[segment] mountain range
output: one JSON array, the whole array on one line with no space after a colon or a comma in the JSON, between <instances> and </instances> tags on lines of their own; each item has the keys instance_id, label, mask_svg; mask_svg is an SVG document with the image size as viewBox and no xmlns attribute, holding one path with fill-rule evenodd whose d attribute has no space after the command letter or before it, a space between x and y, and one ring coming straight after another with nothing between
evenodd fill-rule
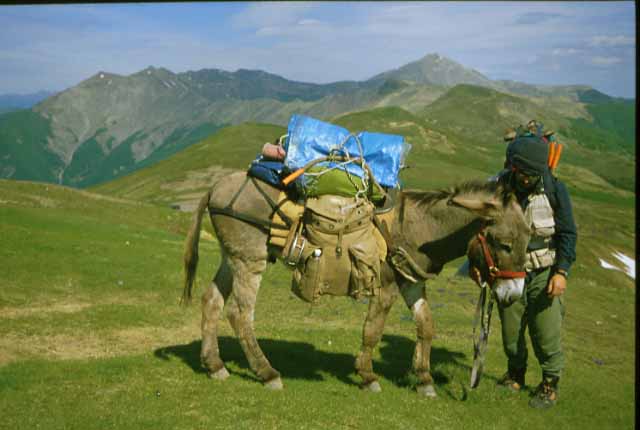
<instances>
[{"instance_id":1,"label":"mountain range","mask_svg":"<svg viewBox=\"0 0 640 430\"><path fill-rule=\"evenodd\" d=\"M285 125L292 113L306 114L325 120L353 112L394 106L425 118L429 127L438 128L443 132L463 135L464 111L473 108L475 102L499 99L495 114L473 127L483 139L496 139L505 127L533 118L544 119L569 141L573 140L588 148L635 155L635 104L631 101L615 99L586 86L540 86L510 81L495 81L438 54L430 54L421 59L363 81L345 81L326 84L295 82L263 71L241 69L234 72L212 69L175 73L163 68L150 67L128 76L101 71L73 87L49 97L31 108L0 115L0 178L27 179L84 187L108 181L157 162L205 138L223 127L249 121ZM460 103L457 91L475 99Z\"/></svg>"}]
</instances>

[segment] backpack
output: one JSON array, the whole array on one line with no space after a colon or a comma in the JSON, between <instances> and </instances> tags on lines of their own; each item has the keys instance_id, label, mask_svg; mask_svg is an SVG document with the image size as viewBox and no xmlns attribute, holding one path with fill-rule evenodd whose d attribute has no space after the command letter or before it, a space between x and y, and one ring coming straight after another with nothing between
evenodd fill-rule
<instances>
[{"instance_id":1,"label":"backpack","mask_svg":"<svg viewBox=\"0 0 640 430\"><path fill-rule=\"evenodd\" d=\"M504 165L505 168L510 168L509 160L513 145L517 138L538 138L549 145L549 150L547 164L551 173L557 168L563 149L563 145L556 140L554 131L550 130L544 130L543 124L534 120L530 120L526 127L520 125L515 129L507 129L504 139L508 144L506 152L506 157Z\"/></svg>"},{"instance_id":2,"label":"backpack","mask_svg":"<svg viewBox=\"0 0 640 430\"><path fill-rule=\"evenodd\" d=\"M381 269L378 233L373 223L374 207L368 200L332 195L325 195L307 200L301 222L301 229L296 233L304 237L291 238L295 248L297 242L303 243L296 251L298 255L292 279L292 291L299 297L308 302L315 302L321 295L350 296L355 299L379 294Z\"/></svg>"}]
</instances>

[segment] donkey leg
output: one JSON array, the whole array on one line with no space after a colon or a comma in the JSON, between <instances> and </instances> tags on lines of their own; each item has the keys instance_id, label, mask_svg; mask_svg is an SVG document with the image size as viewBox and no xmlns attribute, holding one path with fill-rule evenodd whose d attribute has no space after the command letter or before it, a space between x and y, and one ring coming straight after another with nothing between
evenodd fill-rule
<instances>
[{"instance_id":1,"label":"donkey leg","mask_svg":"<svg viewBox=\"0 0 640 430\"><path fill-rule=\"evenodd\" d=\"M397 288L393 285L389 285L380 289L380 294L371 299L369 305L368 312L363 329L363 339L361 349L356 359L355 365L357 372L362 379L362 387L373 392L380 392L381 388L378 380L378 376L373 372L372 357L373 351L380 340L382 336L386 318L397 296Z\"/></svg>"},{"instance_id":2,"label":"donkey leg","mask_svg":"<svg viewBox=\"0 0 640 430\"><path fill-rule=\"evenodd\" d=\"M413 369L418 379L417 393L429 397L437 397L430 371L430 357L432 341L434 334L433 320L430 308L425 296L424 285L420 284L404 284L400 290L405 302L412 312L416 323L416 328L417 338L413 358Z\"/></svg>"},{"instance_id":3,"label":"donkey leg","mask_svg":"<svg viewBox=\"0 0 640 430\"><path fill-rule=\"evenodd\" d=\"M216 274L209 287L202 296L202 316L201 331L202 335L201 356L201 362L208 372L209 376L213 379L222 380L226 379L229 375L220 357L218 341L218 327L219 321L225 302L228 298L230 293L233 279L227 258L223 251L221 264Z\"/></svg>"},{"instance_id":4,"label":"donkey leg","mask_svg":"<svg viewBox=\"0 0 640 430\"><path fill-rule=\"evenodd\" d=\"M232 290L234 299L229 305L229 312L228 316L230 323L239 339L242 348L252 370L264 384L267 388L278 389L283 388L279 373L271 365L260 348L256 339L253 327L254 311L262 274L266 267L266 260L244 260L232 257L229 262L233 273L233 286Z\"/></svg>"}]
</instances>

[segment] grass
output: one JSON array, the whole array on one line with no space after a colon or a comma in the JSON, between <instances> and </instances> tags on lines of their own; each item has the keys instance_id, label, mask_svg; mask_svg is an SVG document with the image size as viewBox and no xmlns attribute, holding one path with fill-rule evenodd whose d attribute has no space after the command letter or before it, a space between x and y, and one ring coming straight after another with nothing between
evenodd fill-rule
<instances>
[{"instance_id":1,"label":"grass","mask_svg":"<svg viewBox=\"0 0 640 430\"><path fill-rule=\"evenodd\" d=\"M55 172L63 169L63 161L46 147L47 137L50 131L50 121L30 110L19 110L0 115L0 157L0 178L28 179L46 182L53 182L58 181Z\"/></svg>"},{"instance_id":2,"label":"grass","mask_svg":"<svg viewBox=\"0 0 640 430\"><path fill-rule=\"evenodd\" d=\"M390 313L383 338L373 358L384 391L377 395L360 391L353 366L368 305L347 299L326 297L312 307L289 293L290 273L282 264L270 265L264 276L255 316L256 333L263 350L282 375L286 390L269 393L255 378L227 322L220 322L220 352L232 375L223 383L208 379L199 364L199 306L177 307L182 281L181 263L183 242L191 214L168 209L169 204L195 201L210 184L233 169L245 169L264 143L286 133L284 127L251 123L227 128L152 166L86 191L29 182L0 181L0 428L142 428L165 429L222 428L315 429L512 428L524 425L528 428L633 428L635 404L635 283L624 274L600 268L599 258L615 262L610 254L616 250L635 258L635 176L623 156L570 145L557 172L570 188L578 230L578 260L573 268L565 297L566 313L563 342L567 366L561 382L560 403L551 411L532 411L526 403L541 374L531 348L527 391L512 395L496 390L495 382L505 370L498 317L494 319L483 380L477 390L468 390L472 352L471 327L478 288L469 280L452 277L460 261L453 262L426 288L436 327L431 364L439 399L420 399L414 391L415 379L409 372L416 330L411 315L399 299ZM447 119L454 112L445 99L425 116L396 108L383 108L340 116L331 121L356 132L363 129L402 135L414 146L401 178L405 187L440 188L471 178L487 177L497 171L505 149L496 130L485 133L470 109L462 127ZM207 234L201 239L197 295L203 292L220 258L216 240ZM486 90L483 115L491 122L494 93ZM464 99L472 89L461 87L453 95ZM518 101L502 97L502 106ZM210 235L212 226L205 219L204 228Z\"/></svg>"},{"instance_id":3,"label":"grass","mask_svg":"<svg viewBox=\"0 0 640 430\"><path fill-rule=\"evenodd\" d=\"M235 126L224 128L217 133L163 161L113 181L91 188L94 191L110 195L123 196L133 199L146 201L157 204L168 205L173 202L187 198L193 199L210 187L215 174L226 169L247 169L250 163L260 151L264 143L286 133L286 129L275 125L249 123L242 126ZM223 164L225 169L219 169Z\"/></svg>"},{"instance_id":4,"label":"grass","mask_svg":"<svg viewBox=\"0 0 640 430\"><path fill-rule=\"evenodd\" d=\"M289 291L289 272L283 265L270 265L264 277L255 317L256 333L267 356L282 375L286 390L269 392L256 381L227 322L220 322L220 346L232 377L221 383L208 379L199 365L199 305L183 308L176 306L180 294L182 243L191 215L146 203L113 198L56 186L14 181L0 181L0 342L0 427L9 429L118 428L188 429L201 428L334 429L490 428L505 429L524 425L528 428L634 428L635 284L622 273L600 269L597 259L616 249L634 257L634 208L576 197L573 202L580 233L578 259L569 282L564 343L567 364L558 406L550 412L531 411L527 406L529 390L513 395L498 391L494 385L505 366L500 344L499 320L495 317L483 380L476 390L467 389L472 358L471 327L477 290L471 281L452 278L459 261L451 264L426 288L436 325L432 364L439 399L420 399L413 390L415 381L408 372L413 351L414 323L400 299L389 314L383 340L374 356L374 367L381 377L382 393L377 395L360 391L353 367L367 304L343 298L326 297L313 306L296 299ZM197 295L203 292L220 258L215 240L202 240ZM539 368L532 354L527 378L531 389L538 382Z\"/></svg>"}]
</instances>

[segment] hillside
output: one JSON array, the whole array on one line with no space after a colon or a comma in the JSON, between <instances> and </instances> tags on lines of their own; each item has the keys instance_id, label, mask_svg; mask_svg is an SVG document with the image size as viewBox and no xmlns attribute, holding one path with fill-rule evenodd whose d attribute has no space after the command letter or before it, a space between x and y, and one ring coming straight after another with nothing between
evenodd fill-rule
<instances>
[{"instance_id":1,"label":"hillside","mask_svg":"<svg viewBox=\"0 0 640 430\"><path fill-rule=\"evenodd\" d=\"M505 147L502 138L503 129L499 126L485 127L498 121L513 125L523 114L543 120L553 117L548 113L539 111L537 105L489 90L465 86L455 88L433 104L434 109L420 115L395 107L379 108L335 117L331 121L352 131L364 130L403 135L412 148L407 161L409 167L401 173L401 181L406 187L433 188L446 186L458 180L491 176L501 168ZM166 205L179 205L189 209L212 181L232 169L244 170L259 152L264 142L271 141L286 133L286 128L264 124L246 123L225 128L201 142L158 164L92 189L96 191L118 196L145 200ZM566 145L561 164L556 173L567 183L571 191L583 196L604 201L616 199L628 207L633 206L635 173L633 162L613 153L599 154L558 133L558 139ZM460 125L448 126L460 111L454 107L466 104L472 95L482 108L462 112L465 122ZM499 107L513 103L509 115ZM477 90L486 97L478 97Z\"/></svg>"},{"instance_id":2,"label":"hillside","mask_svg":"<svg viewBox=\"0 0 640 430\"><path fill-rule=\"evenodd\" d=\"M617 107L597 107L608 112L594 112L590 106L614 99L585 86L561 86L547 87L507 81L492 81L475 71L437 54L430 54L419 60L359 82L346 81L327 84L316 84L292 81L264 71L240 69L234 72L212 69L175 73L160 67L148 67L127 77L102 70L75 86L48 98L30 110L30 114L40 116L36 121L48 123L35 134L20 117L4 115L0 125L0 135L13 136L0 147L0 177L41 180L79 187L86 187L119 177L163 159L201 140L223 126L251 121L285 126L293 113L302 113L326 120L341 115L375 108L395 106L418 114L457 84L470 84L499 91L537 104L542 110L551 109L561 123L571 122L572 130L567 129L567 135L586 142L585 135L597 135L590 143L592 149L602 149L601 141L617 140L613 145L627 152L636 146L629 143L630 128L625 126L621 134L610 130L617 113ZM34 144L31 148L36 160L53 160L48 164L29 168L30 159L24 153L8 146L18 145L28 137ZM610 129L603 135L599 132L604 127Z\"/></svg>"},{"instance_id":3,"label":"hillside","mask_svg":"<svg viewBox=\"0 0 640 430\"><path fill-rule=\"evenodd\" d=\"M286 129L275 125L247 123L242 125L226 127L215 134L167 159L123 177L92 188L91 191L117 196L125 196L130 199L145 201L166 206L173 205L181 205L185 208L191 208L194 204L216 179L221 177L230 171L247 169L250 163L260 151L265 142L272 141L286 133Z\"/></svg>"},{"instance_id":4,"label":"hillside","mask_svg":"<svg viewBox=\"0 0 640 430\"><path fill-rule=\"evenodd\" d=\"M438 400L427 402L413 391L416 381L409 372L416 326L408 309L398 300L387 318L384 335L372 358L384 392L376 395L361 390L352 365L360 345L367 304L343 298L324 298L313 307L295 298L289 290L291 273L282 264L270 265L263 278L255 314L256 335L264 352L281 374L286 389L275 394L258 384L229 325L221 321L219 332L221 353L231 375L227 382L211 381L200 367L200 300L188 308L179 308L183 241L192 215L150 204L46 184L0 180L0 259L0 412L7 428L177 428L237 428L241 418L242 428L352 428L388 429L435 427L454 422L465 428L482 427L510 430L526 421L530 428L562 427L567 428L631 428L634 420L635 284L625 273L600 268L599 257L611 261L613 251L634 255L634 209L614 201L607 203L576 197L573 204L579 225L578 258L567 287L563 343L567 364L557 414L533 413L525 406L541 372L536 362L531 360L524 392L514 395L496 391L495 382L505 370L497 317L493 322L482 381L476 390L467 389L472 361L471 325L478 290L471 280L453 278L457 263L446 266L440 276L426 285L436 331L431 360ZM384 109L337 118L344 124L374 121L381 127L403 125L417 138L424 126L419 118L397 109ZM207 219L200 243L200 264L196 297L203 292L221 259ZM265 140L282 130L253 124L245 138ZM444 181L439 170L423 170L412 182ZM216 161L240 167L244 161L230 149ZM176 177L180 167L176 162L175 171L159 170L145 179L162 183L165 175ZM424 168L436 168L439 164L423 158ZM242 137L241 126L226 138ZM200 170L201 161L182 159ZM211 412L211 405L233 405ZM466 175L476 174L452 163ZM505 403L512 406L510 414L504 414ZM193 158L206 158L204 149ZM132 180L148 169L130 175Z\"/></svg>"},{"instance_id":5,"label":"hillside","mask_svg":"<svg viewBox=\"0 0 640 430\"><path fill-rule=\"evenodd\" d=\"M563 117L550 106L541 105L526 98L509 95L485 88L459 84L426 108L419 114L430 126L439 130L455 141L464 142L464 146L474 151L479 148L490 156L490 160L501 160L504 156L504 146L502 137L506 128L519 124L526 124L531 118L542 122L546 128L556 131L558 141L566 145L558 173L562 178L563 166L567 164L589 170L613 186L632 192L635 190L635 157L626 156L618 151L622 144L625 149L631 144L635 145L635 137L618 137L620 133L635 127L635 117L629 115L616 117L622 126L599 127L590 122ZM484 153L474 157L470 152L468 162L474 165L483 165ZM608 114L607 105L587 105L587 108L599 112L599 106L604 106ZM623 107L628 112L634 109L629 103ZM571 182L580 182L582 178L566 178ZM598 138L598 147L592 143ZM601 189L596 192L607 192Z\"/></svg>"},{"instance_id":6,"label":"hillside","mask_svg":"<svg viewBox=\"0 0 640 430\"><path fill-rule=\"evenodd\" d=\"M634 102L621 100L611 100L607 101L595 101L587 106L587 110L591 117L591 121L583 118L572 119L570 129L565 129L566 133L584 146L595 150L606 151L610 150L635 157L635 138L636 134L635 125L636 112Z\"/></svg>"},{"instance_id":7,"label":"hillside","mask_svg":"<svg viewBox=\"0 0 640 430\"><path fill-rule=\"evenodd\" d=\"M63 160L56 154L47 148L46 136L50 133L50 121L30 110L21 110L13 112L0 115L0 178L27 179L45 182L58 182L58 177L64 166Z\"/></svg>"}]
</instances>

